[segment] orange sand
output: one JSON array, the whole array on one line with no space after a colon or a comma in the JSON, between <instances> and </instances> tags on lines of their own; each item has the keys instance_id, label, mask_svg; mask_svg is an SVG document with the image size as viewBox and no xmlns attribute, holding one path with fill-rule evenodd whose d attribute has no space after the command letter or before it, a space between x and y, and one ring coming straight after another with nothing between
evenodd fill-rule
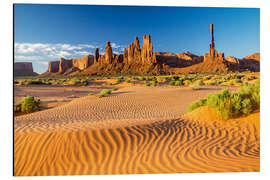
<instances>
[{"instance_id":1,"label":"orange sand","mask_svg":"<svg viewBox=\"0 0 270 180\"><path fill-rule=\"evenodd\" d=\"M15 117L14 168L16 176L100 174L165 173L198 172L230 172L259 171L260 153L259 112L249 116L224 122L209 108L201 108L183 116L188 104L199 97L203 97L208 93L216 90L206 89L208 90L191 91L184 88L172 88L126 87L105 98L85 97L74 100L67 104L51 109L27 115ZM180 114L176 111L178 107Z\"/></svg>"}]
</instances>

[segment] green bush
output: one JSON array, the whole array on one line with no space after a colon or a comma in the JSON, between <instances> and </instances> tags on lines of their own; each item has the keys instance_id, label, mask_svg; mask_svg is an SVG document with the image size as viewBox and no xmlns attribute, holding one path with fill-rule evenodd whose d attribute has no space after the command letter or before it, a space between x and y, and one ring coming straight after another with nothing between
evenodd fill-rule
<instances>
[{"instance_id":1,"label":"green bush","mask_svg":"<svg viewBox=\"0 0 270 180\"><path fill-rule=\"evenodd\" d=\"M101 98L102 97L104 97L108 95L109 94L111 94L111 90L109 89L103 89L98 96Z\"/></svg>"},{"instance_id":2,"label":"green bush","mask_svg":"<svg viewBox=\"0 0 270 180\"><path fill-rule=\"evenodd\" d=\"M157 86L157 82L158 81L154 80L149 83L153 86Z\"/></svg>"},{"instance_id":3,"label":"green bush","mask_svg":"<svg viewBox=\"0 0 270 180\"><path fill-rule=\"evenodd\" d=\"M193 85L199 86L203 86L204 84L205 83L201 80L198 80L194 82Z\"/></svg>"},{"instance_id":4,"label":"green bush","mask_svg":"<svg viewBox=\"0 0 270 180\"><path fill-rule=\"evenodd\" d=\"M119 89L117 88L112 88L112 91L117 91Z\"/></svg>"},{"instance_id":5,"label":"green bush","mask_svg":"<svg viewBox=\"0 0 270 180\"><path fill-rule=\"evenodd\" d=\"M192 111L199 107L207 105L206 104L206 99L200 99L196 101L191 103L188 108L188 112Z\"/></svg>"},{"instance_id":6,"label":"green bush","mask_svg":"<svg viewBox=\"0 0 270 180\"><path fill-rule=\"evenodd\" d=\"M36 100L35 100L33 96L29 96L25 97L20 103L21 107L21 112L25 113L29 113L39 111L40 99Z\"/></svg>"},{"instance_id":7,"label":"green bush","mask_svg":"<svg viewBox=\"0 0 270 180\"><path fill-rule=\"evenodd\" d=\"M90 92L88 95L91 96L95 94Z\"/></svg>"},{"instance_id":8,"label":"green bush","mask_svg":"<svg viewBox=\"0 0 270 180\"><path fill-rule=\"evenodd\" d=\"M129 79L124 82L128 83L131 83L131 81Z\"/></svg>"},{"instance_id":9,"label":"green bush","mask_svg":"<svg viewBox=\"0 0 270 180\"><path fill-rule=\"evenodd\" d=\"M170 87L171 86L174 86L175 85L175 81L173 80L169 82Z\"/></svg>"},{"instance_id":10,"label":"green bush","mask_svg":"<svg viewBox=\"0 0 270 180\"><path fill-rule=\"evenodd\" d=\"M192 82L189 80L185 80L184 83L184 85L190 85Z\"/></svg>"},{"instance_id":11,"label":"green bush","mask_svg":"<svg viewBox=\"0 0 270 180\"><path fill-rule=\"evenodd\" d=\"M176 80L178 81L175 81L174 85L177 86L183 86L184 85L182 81Z\"/></svg>"},{"instance_id":12,"label":"green bush","mask_svg":"<svg viewBox=\"0 0 270 180\"><path fill-rule=\"evenodd\" d=\"M141 76L139 76L138 79L139 80L143 81L146 80L145 77Z\"/></svg>"},{"instance_id":13,"label":"green bush","mask_svg":"<svg viewBox=\"0 0 270 180\"><path fill-rule=\"evenodd\" d=\"M205 99L201 99L192 103L188 108L188 111L192 111L197 108L201 106L207 106L211 108L216 110L221 116L224 119L226 119L238 117L242 115L247 115L260 108L260 86L257 84L247 84L242 87L239 91L234 93L230 93L227 89L225 89L218 93L210 94Z\"/></svg>"},{"instance_id":14,"label":"green bush","mask_svg":"<svg viewBox=\"0 0 270 180\"><path fill-rule=\"evenodd\" d=\"M144 81L144 83L146 86L150 86L151 85L149 81Z\"/></svg>"},{"instance_id":15,"label":"green bush","mask_svg":"<svg viewBox=\"0 0 270 180\"><path fill-rule=\"evenodd\" d=\"M158 77L156 78L157 82L162 83L163 83L167 82L167 78L165 77Z\"/></svg>"}]
</instances>

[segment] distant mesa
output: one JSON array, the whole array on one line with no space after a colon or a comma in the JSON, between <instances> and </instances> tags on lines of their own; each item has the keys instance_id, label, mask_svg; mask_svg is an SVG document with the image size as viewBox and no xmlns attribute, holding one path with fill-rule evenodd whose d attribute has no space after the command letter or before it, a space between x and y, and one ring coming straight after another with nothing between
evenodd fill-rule
<instances>
[{"instance_id":1,"label":"distant mesa","mask_svg":"<svg viewBox=\"0 0 270 180\"><path fill-rule=\"evenodd\" d=\"M14 75L15 77L20 76L36 76L39 74L33 71L33 67L31 62L15 62L14 65Z\"/></svg>"},{"instance_id":2,"label":"distant mesa","mask_svg":"<svg viewBox=\"0 0 270 180\"><path fill-rule=\"evenodd\" d=\"M149 75L172 74L199 72L229 72L250 70L251 71L260 71L260 53L254 53L242 59L238 59L232 56L224 57L224 53L218 53L215 48L214 35L214 25L210 23L210 33L211 41L209 47L209 52L202 56L198 56L187 51L183 53L178 53L174 54L169 52L153 52L153 46L150 35L144 35L142 45L140 46L139 38L135 37L133 42L128 45L128 47L123 49L123 54L114 54L110 42L106 42L105 51L104 55L101 55L98 48L95 49L94 54L85 56L80 59L66 59L62 58L58 61L49 62L49 67L47 72L43 73L43 76L50 75L64 74L65 75L107 75L120 74Z\"/></svg>"}]
</instances>

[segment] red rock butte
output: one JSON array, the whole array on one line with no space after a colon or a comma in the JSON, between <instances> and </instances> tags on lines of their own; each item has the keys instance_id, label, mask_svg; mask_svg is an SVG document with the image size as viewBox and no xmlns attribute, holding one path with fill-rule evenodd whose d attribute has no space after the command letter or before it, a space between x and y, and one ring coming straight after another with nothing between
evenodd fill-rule
<instances>
[{"instance_id":1,"label":"red rock butte","mask_svg":"<svg viewBox=\"0 0 270 180\"><path fill-rule=\"evenodd\" d=\"M69 59L60 58L60 61L55 61L49 62L49 67L47 72L42 75L58 74L73 75L99 75L122 74L139 74L137 75L150 74L156 75L165 74L172 74L196 72L222 72L243 71L247 70L254 71L260 71L260 53L255 53L242 59L238 59L232 56L224 57L224 53L220 53L215 49L214 34L214 25L210 23L210 33L211 41L209 47L209 52L202 56L198 56L189 52L179 53L174 54L167 52L153 52L153 46L150 35L144 35L142 45L140 46L139 38L135 37L133 42L128 45L128 47L123 49L123 54L114 54L110 43L108 40L106 43L104 55L99 54L99 48L95 48L94 55L89 55L85 56L80 59Z\"/></svg>"}]
</instances>

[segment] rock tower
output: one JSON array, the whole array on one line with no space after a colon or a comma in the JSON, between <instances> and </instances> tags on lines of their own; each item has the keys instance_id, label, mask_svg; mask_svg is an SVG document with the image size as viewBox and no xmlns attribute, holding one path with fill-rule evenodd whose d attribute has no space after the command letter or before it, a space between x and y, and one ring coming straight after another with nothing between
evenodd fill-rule
<instances>
[{"instance_id":1,"label":"rock tower","mask_svg":"<svg viewBox=\"0 0 270 180\"><path fill-rule=\"evenodd\" d=\"M221 62L224 58L224 53L219 53L215 50L214 35L214 25L212 24L210 24L210 30L211 42L209 46L209 52L204 55L204 60L205 62L212 61L216 61L221 60Z\"/></svg>"}]
</instances>

